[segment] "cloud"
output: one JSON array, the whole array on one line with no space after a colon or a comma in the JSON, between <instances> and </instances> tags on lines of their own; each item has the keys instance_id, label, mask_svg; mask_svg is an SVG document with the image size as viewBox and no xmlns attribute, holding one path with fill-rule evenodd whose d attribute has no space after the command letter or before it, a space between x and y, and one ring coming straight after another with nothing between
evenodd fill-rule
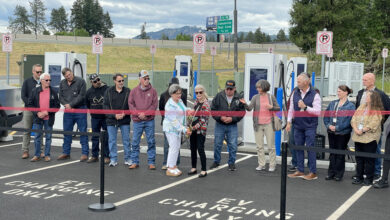
<instances>
[{"instance_id":1,"label":"cloud","mask_svg":"<svg viewBox=\"0 0 390 220\"><path fill-rule=\"evenodd\" d=\"M134 37L140 33L140 27L145 21L147 24L146 32L157 31L166 28L182 27L187 25L205 27L206 17L218 15L229 15L231 20L233 18L234 0L228 0L147 0L99 0L99 2L105 12L109 12L114 25L113 31L117 37ZM237 1L238 19L238 31L255 31L256 28L261 27L262 31L271 34L275 34L282 28L287 31L289 26L289 11L292 4L292 0L277 0L273 1L265 0L246 0L244 1ZM8 24L8 17L13 16L13 12L16 5L23 5L29 12L29 5L27 0L0 0L0 30L3 30ZM46 14L47 23L50 21L50 14L52 9L64 6L69 16L71 14L70 10L73 4L74 0L45 0L44 3L47 9Z\"/></svg>"}]
</instances>

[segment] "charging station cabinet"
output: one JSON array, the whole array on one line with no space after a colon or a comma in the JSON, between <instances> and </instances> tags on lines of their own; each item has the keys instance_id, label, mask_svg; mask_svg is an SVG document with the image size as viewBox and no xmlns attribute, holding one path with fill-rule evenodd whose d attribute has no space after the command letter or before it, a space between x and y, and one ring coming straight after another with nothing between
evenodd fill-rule
<instances>
[{"instance_id":1,"label":"charging station cabinet","mask_svg":"<svg viewBox=\"0 0 390 220\"><path fill-rule=\"evenodd\" d=\"M263 53L246 53L245 56L245 62L244 85L244 96L245 100L249 103L253 96L257 94L256 86L256 82L262 79L266 80L270 83L271 87L269 93L274 94L275 88L279 88L280 76L280 72L282 67L284 71L284 77L285 83L287 78L286 67L287 56L279 54ZM253 118L248 116L243 118L243 141L246 146L252 147L256 148L253 126ZM281 67L280 63L283 63L285 66Z\"/></svg>"},{"instance_id":2,"label":"charging station cabinet","mask_svg":"<svg viewBox=\"0 0 390 220\"><path fill-rule=\"evenodd\" d=\"M82 78L87 81L87 55L83 54L64 52L45 52L45 71L51 75L51 86L58 91L61 80L64 79L61 72L63 68L68 67L73 71L74 75ZM54 129L58 129L63 130L63 111L58 111L55 116L55 122L53 126ZM64 109L64 106L61 105L61 109Z\"/></svg>"},{"instance_id":3,"label":"charging station cabinet","mask_svg":"<svg viewBox=\"0 0 390 220\"><path fill-rule=\"evenodd\" d=\"M179 82L181 88L187 89L187 91L190 91L191 82L192 74L192 58L191 56L177 55L179 56L175 56L175 66L174 70L176 70L176 77L178 78Z\"/></svg>"},{"instance_id":4,"label":"charging station cabinet","mask_svg":"<svg viewBox=\"0 0 390 220\"><path fill-rule=\"evenodd\" d=\"M291 93L293 88L292 87L292 86L296 87L297 85L297 77L303 72L307 72L307 58L305 57L293 57L289 59L287 67L287 73L288 79L286 82L286 93L288 97ZM294 85L292 85L291 80L292 78L294 78ZM292 72L294 72L294 77L293 77L292 76Z\"/></svg>"}]
</instances>

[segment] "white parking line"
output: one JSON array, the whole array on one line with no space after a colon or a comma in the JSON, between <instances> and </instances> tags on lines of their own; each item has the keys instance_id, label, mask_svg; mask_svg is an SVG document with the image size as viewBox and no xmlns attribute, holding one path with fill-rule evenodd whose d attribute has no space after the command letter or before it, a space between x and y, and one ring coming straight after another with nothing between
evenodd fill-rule
<instances>
[{"instance_id":1,"label":"white parking line","mask_svg":"<svg viewBox=\"0 0 390 220\"><path fill-rule=\"evenodd\" d=\"M23 143L21 142L19 143L17 143L5 145L1 145L0 148L9 147L10 146L19 145ZM31 142L33 142L32 140Z\"/></svg>"},{"instance_id":2,"label":"white parking line","mask_svg":"<svg viewBox=\"0 0 390 220\"><path fill-rule=\"evenodd\" d=\"M172 183L155 189L138 195L119 201L113 204L116 206L120 206L127 203L131 202L144 197L160 192L164 190L169 189L176 186L184 183L197 178L199 177L195 175L195 176L188 177L186 178ZM209 173L207 174L215 172L228 166L227 164L220 166L217 168L207 171ZM251 158L254 155L249 155L247 156L236 160L236 163L238 163L247 159Z\"/></svg>"},{"instance_id":3,"label":"white parking line","mask_svg":"<svg viewBox=\"0 0 390 220\"><path fill-rule=\"evenodd\" d=\"M372 187L370 186L363 186L356 192L346 201L333 213L326 219L328 220L332 220L339 219L354 203L365 193Z\"/></svg>"}]
</instances>

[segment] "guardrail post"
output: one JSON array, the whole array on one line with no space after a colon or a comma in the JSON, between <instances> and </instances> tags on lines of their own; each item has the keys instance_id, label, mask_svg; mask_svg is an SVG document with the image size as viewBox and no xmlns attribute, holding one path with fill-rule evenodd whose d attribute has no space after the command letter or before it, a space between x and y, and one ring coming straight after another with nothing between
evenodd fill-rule
<instances>
[{"instance_id":1,"label":"guardrail post","mask_svg":"<svg viewBox=\"0 0 390 220\"><path fill-rule=\"evenodd\" d=\"M287 148L288 146L287 142L283 142L282 145L282 155L281 174L281 185L280 204L280 218L281 220L285 220L286 214L286 191L287 173Z\"/></svg>"}]
</instances>

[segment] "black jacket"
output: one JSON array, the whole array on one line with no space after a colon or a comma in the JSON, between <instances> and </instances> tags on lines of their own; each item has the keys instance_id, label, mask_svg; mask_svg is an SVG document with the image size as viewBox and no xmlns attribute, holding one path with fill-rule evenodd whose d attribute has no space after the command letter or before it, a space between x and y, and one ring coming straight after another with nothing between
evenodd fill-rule
<instances>
[{"instance_id":1,"label":"black jacket","mask_svg":"<svg viewBox=\"0 0 390 220\"><path fill-rule=\"evenodd\" d=\"M21 97L26 106L27 106L29 99L31 95L32 90L40 85L38 83L33 77L29 77L31 78L26 79L23 83L21 91Z\"/></svg>"},{"instance_id":2,"label":"black jacket","mask_svg":"<svg viewBox=\"0 0 390 220\"><path fill-rule=\"evenodd\" d=\"M119 94L116 90L115 85L106 90L104 97L104 103L103 105L104 109L109 110L121 110L128 111L124 113L127 113L123 119L119 120L115 119L115 114L106 114L106 122L107 126L113 126L130 125L131 120L129 112L128 99L130 93L130 89L124 86L122 90Z\"/></svg>"},{"instance_id":3,"label":"black jacket","mask_svg":"<svg viewBox=\"0 0 390 220\"><path fill-rule=\"evenodd\" d=\"M376 88L373 90L377 92L380 94L383 106L385 111L390 111L390 99L383 91ZM360 106L362 97L364 92L364 89L361 90L360 89L356 98L356 110ZM383 121L384 123L387 119L389 115L384 115L384 119ZM382 126L382 131L383 129L383 124Z\"/></svg>"},{"instance_id":4,"label":"black jacket","mask_svg":"<svg viewBox=\"0 0 390 220\"><path fill-rule=\"evenodd\" d=\"M243 104L239 101L240 97L238 93L236 91L232 99L230 106L229 105L227 100L225 91L223 90L216 95L212 101L211 107L211 111L242 111L237 115L239 116L233 116L232 118L232 122L228 124L229 125L236 124L242 119L245 114L245 108ZM220 120L221 116L213 116L213 117L218 123L227 125L223 121Z\"/></svg>"},{"instance_id":5,"label":"black jacket","mask_svg":"<svg viewBox=\"0 0 390 220\"><path fill-rule=\"evenodd\" d=\"M164 112L165 106L167 102L171 96L169 94L168 89L160 95L159 106L159 110ZM185 106L187 106L187 93L188 93L187 89L182 89L182 93L181 98ZM162 117L161 124L162 125L164 118L164 114L161 114Z\"/></svg>"},{"instance_id":6,"label":"black jacket","mask_svg":"<svg viewBox=\"0 0 390 220\"><path fill-rule=\"evenodd\" d=\"M55 113L59 110L60 106L60 102L59 101L57 92L51 87L49 87L50 91L50 100L49 107L53 110L55 110L55 112L50 111L49 114L49 126L53 126L55 119ZM42 86L39 86L32 90L32 92L28 102L27 107L34 108L40 108L40 93L42 90ZM38 124L42 123L44 119L39 118L37 115L37 111L32 111L33 117L33 123Z\"/></svg>"},{"instance_id":7,"label":"black jacket","mask_svg":"<svg viewBox=\"0 0 390 220\"><path fill-rule=\"evenodd\" d=\"M104 96L106 91L108 88L108 86L104 85L102 85L102 86L98 88L94 88L93 86L87 90L86 95L87 108L90 109L103 109L104 100ZM91 114L91 117L94 118L104 119L106 115L102 114Z\"/></svg>"},{"instance_id":8,"label":"black jacket","mask_svg":"<svg viewBox=\"0 0 390 220\"><path fill-rule=\"evenodd\" d=\"M70 86L68 83L66 79L64 79L60 82L59 91L59 99L62 105L69 104L73 108L79 108L86 105L85 97L86 93L86 84L85 80L80 77L74 76L74 78Z\"/></svg>"}]
</instances>

